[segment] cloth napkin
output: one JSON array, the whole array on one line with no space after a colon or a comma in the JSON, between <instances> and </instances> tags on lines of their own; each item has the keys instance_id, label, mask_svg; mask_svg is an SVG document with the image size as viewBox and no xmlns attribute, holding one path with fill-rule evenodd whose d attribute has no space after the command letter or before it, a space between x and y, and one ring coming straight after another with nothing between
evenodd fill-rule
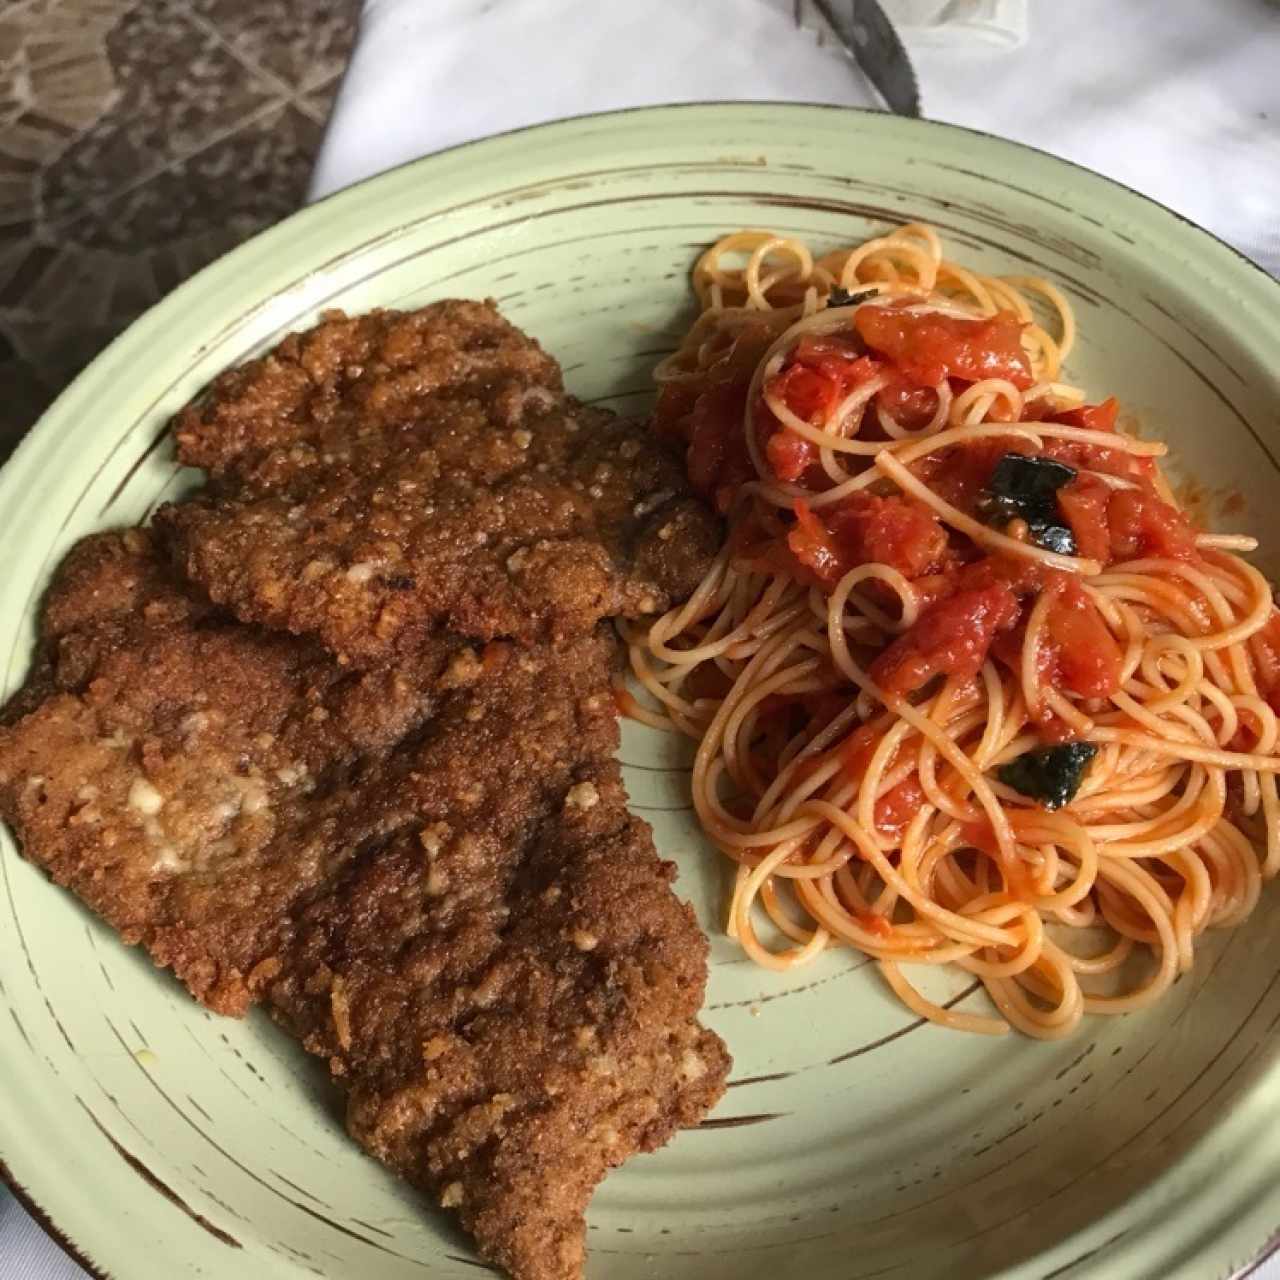
<instances>
[{"instance_id":1,"label":"cloth napkin","mask_svg":"<svg viewBox=\"0 0 1280 1280\"><path fill-rule=\"evenodd\" d=\"M884 0L883 8L905 40L918 48L986 43L999 48L1013 48L1025 41L1027 34L1027 0Z\"/></svg>"},{"instance_id":2,"label":"cloth napkin","mask_svg":"<svg viewBox=\"0 0 1280 1280\"><path fill-rule=\"evenodd\" d=\"M1026 0L884 0L914 59L926 115L1027 142L1123 181L1215 232L1273 272L1280 275L1280 7L1268 0L1044 0L1028 12ZM311 195L315 199L408 159L498 131L574 114L666 102L745 99L879 105L874 93L804 0L647 0L584 5L578 0L367 0L359 38L315 172ZM0 1189L0 1280L86 1280L84 1275ZM1255 1273L1255 1280L1280 1280L1280 1265L1274 1258Z\"/></svg>"},{"instance_id":3,"label":"cloth napkin","mask_svg":"<svg viewBox=\"0 0 1280 1280\"><path fill-rule=\"evenodd\" d=\"M885 8L898 23L917 71L925 115L1030 143L1122 181L1215 232L1276 274L1280 274L1280 7L1271 0L1043 0L1028 10L1024 0L886 0ZM823 26L808 0L667 0L583 5L577 0L368 0L356 49L314 173L313 198L412 158L491 133L568 115L665 102L744 99L880 105L873 90Z\"/></svg>"},{"instance_id":4,"label":"cloth napkin","mask_svg":"<svg viewBox=\"0 0 1280 1280\"><path fill-rule=\"evenodd\" d=\"M419 155L489 134L576 114L663 103L731 99L804 100L874 106L880 101L832 36L812 0L647 0L584 5L578 0L366 0L361 32L313 179L313 198ZM883 0L883 7L905 39L922 48L1009 48L1026 39L1026 0Z\"/></svg>"}]
</instances>

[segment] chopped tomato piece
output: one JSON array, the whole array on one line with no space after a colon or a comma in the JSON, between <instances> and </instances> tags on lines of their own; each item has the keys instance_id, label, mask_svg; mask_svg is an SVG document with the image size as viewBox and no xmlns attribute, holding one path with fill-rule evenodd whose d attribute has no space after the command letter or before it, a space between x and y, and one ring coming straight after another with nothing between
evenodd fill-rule
<instances>
[{"instance_id":1,"label":"chopped tomato piece","mask_svg":"<svg viewBox=\"0 0 1280 1280\"><path fill-rule=\"evenodd\" d=\"M965 821L960 824L963 839L970 846L992 856L999 856L999 843L988 818L984 817L971 821Z\"/></svg>"},{"instance_id":2,"label":"chopped tomato piece","mask_svg":"<svg viewBox=\"0 0 1280 1280\"><path fill-rule=\"evenodd\" d=\"M927 426L932 419L938 406L938 397L932 387L920 386L905 377L894 366L889 366L890 381L877 392L876 398L879 404L898 426L911 431L918 431Z\"/></svg>"},{"instance_id":3,"label":"chopped tomato piece","mask_svg":"<svg viewBox=\"0 0 1280 1280\"><path fill-rule=\"evenodd\" d=\"M913 773L878 798L874 809L876 829L886 835L898 835L914 817L924 800L924 793L917 773Z\"/></svg>"},{"instance_id":4,"label":"chopped tomato piece","mask_svg":"<svg viewBox=\"0 0 1280 1280\"><path fill-rule=\"evenodd\" d=\"M776 333L769 321L763 316L740 329L730 347L719 355L715 365L697 384L674 382L666 384L659 393L653 424L658 435L683 440L688 447L686 466L692 485L706 497L713 500L721 511L727 510L736 488L755 474L742 432L747 390L754 368Z\"/></svg>"},{"instance_id":5,"label":"chopped tomato piece","mask_svg":"<svg viewBox=\"0 0 1280 1280\"><path fill-rule=\"evenodd\" d=\"M1127 478L1151 481L1155 473L1155 461L1152 457L1134 455L1124 450L1068 439L1050 439L1045 441L1043 455L1079 468ZM1044 415L1044 421L1102 432L1115 432L1120 404L1113 396L1096 405L1086 405L1070 410ZM1032 417L1029 412L1023 416Z\"/></svg>"},{"instance_id":6,"label":"chopped tomato piece","mask_svg":"<svg viewBox=\"0 0 1280 1280\"><path fill-rule=\"evenodd\" d=\"M879 363L854 351L831 337L815 337L803 336L791 353L786 368L769 380L764 389L770 397L782 400L791 412L803 420L814 425L822 424L843 399L878 372Z\"/></svg>"},{"instance_id":7,"label":"chopped tomato piece","mask_svg":"<svg viewBox=\"0 0 1280 1280\"><path fill-rule=\"evenodd\" d=\"M837 381L823 373L799 363L794 363L788 368L768 381L765 388L767 394L782 401L792 413L805 422L815 425L821 424L827 417L839 398L840 387Z\"/></svg>"},{"instance_id":8,"label":"chopped tomato piece","mask_svg":"<svg viewBox=\"0 0 1280 1280\"><path fill-rule=\"evenodd\" d=\"M826 523L836 541L844 550L850 567L867 563L882 563L896 569L909 579L936 572L946 564L948 550L947 533L934 513L921 503L899 497L882 497L859 491L827 511Z\"/></svg>"},{"instance_id":9,"label":"chopped tomato piece","mask_svg":"<svg viewBox=\"0 0 1280 1280\"><path fill-rule=\"evenodd\" d=\"M952 377L971 382L986 378L1005 378L1024 390L1032 384L1031 366L1021 344L1022 323L1012 312L1001 312L990 318L967 318L894 306L863 306L855 312L854 323L867 347L890 358L906 378L922 386L936 386L943 378Z\"/></svg>"},{"instance_id":10,"label":"chopped tomato piece","mask_svg":"<svg viewBox=\"0 0 1280 1280\"><path fill-rule=\"evenodd\" d=\"M1054 598L1047 613L1039 657L1042 680L1056 688L1091 698L1108 698L1119 689L1122 660L1121 651L1098 610L1077 580L1069 575L1055 575Z\"/></svg>"},{"instance_id":11,"label":"chopped tomato piece","mask_svg":"<svg viewBox=\"0 0 1280 1280\"><path fill-rule=\"evenodd\" d=\"M834 586L848 570L844 554L824 524L804 501L799 500L793 505L797 523L787 536L788 547L802 565L809 569L821 585Z\"/></svg>"},{"instance_id":12,"label":"chopped tomato piece","mask_svg":"<svg viewBox=\"0 0 1280 1280\"><path fill-rule=\"evenodd\" d=\"M780 480L793 483L801 481L818 457L818 449L814 443L785 428L781 428L773 432L768 438L765 448L766 459L775 476Z\"/></svg>"},{"instance_id":13,"label":"chopped tomato piece","mask_svg":"<svg viewBox=\"0 0 1280 1280\"><path fill-rule=\"evenodd\" d=\"M1019 672L1025 638L1025 627L1021 621L1016 626L1008 630L997 633L993 640L989 655L1015 673Z\"/></svg>"},{"instance_id":14,"label":"chopped tomato piece","mask_svg":"<svg viewBox=\"0 0 1280 1280\"><path fill-rule=\"evenodd\" d=\"M797 557L786 540L771 538L744 545L733 557L733 562L741 571L770 574L782 574L808 586L822 586L810 568Z\"/></svg>"},{"instance_id":15,"label":"chopped tomato piece","mask_svg":"<svg viewBox=\"0 0 1280 1280\"><path fill-rule=\"evenodd\" d=\"M1123 478L1138 480L1149 479L1154 459L1138 457L1121 450L1073 440L1059 439L1046 439L1040 455L1069 465L1079 470L1090 470Z\"/></svg>"},{"instance_id":16,"label":"chopped tomato piece","mask_svg":"<svg viewBox=\"0 0 1280 1280\"><path fill-rule=\"evenodd\" d=\"M978 440L925 456L910 464L910 470L945 501L969 514L974 514L977 503L990 482L994 468L1001 457L1010 452L1027 454L1032 451L1029 443L1016 437Z\"/></svg>"},{"instance_id":17,"label":"chopped tomato piece","mask_svg":"<svg viewBox=\"0 0 1280 1280\"><path fill-rule=\"evenodd\" d=\"M1074 409L1053 414L1048 420L1055 423L1102 431L1114 431L1116 424L1119 405L1115 397L1111 397L1096 405L1084 405Z\"/></svg>"},{"instance_id":18,"label":"chopped tomato piece","mask_svg":"<svg viewBox=\"0 0 1280 1280\"><path fill-rule=\"evenodd\" d=\"M1112 560L1120 560L1152 556L1188 560L1195 556L1195 530L1184 515L1151 493L1143 490L1119 490L1112 494L1107 508Z\"/></svg>"},{"instance_id":19,"label":"chopped tomato piece","mask_svg":"<svg viewBox=\"0 0 1280 1280\"><path fill-rule=\"evenodd\" d=\"M840 336L812 337L806 334L793 350L789 366L766 383L765 394L774 401L781 400L790 412L807 424L820 426L827 422L836 408L857 385L875 374L877 364L838 340ZM762 400L757 407L757 427L769 465L778 479L789 482L804 482L807 473L817 460L819 450L815 444L779 423Z\"/></svg>"},{"instance_id":20,"label":"chopped tomato piece","mask_svg":"<svg viewBox=\"0 0 1280 1280\"><path fill-rule=\"evenodd\" d=\"M789 361L816 370L840 385L845 394L878 372L878 362L865 355L859 339L852 333L834 333L830 334L804 334L790 352Z\"/></svg>"},{"instance_id":21,"label":"chopped tomato piece","mask_svg":"<svg viewBox=\"0 0 1280 1280\"><path fill-rule=\"evenodd\" d=\"M939 573L926 574L911 581L923 612L960 591L973 590L998 585L1006 587L1018 597L1042 588L1045 571L1037 562L997 554L986 556L960 568L949 566ZM1017 664L1018 643L1000 631L992 645L998 657L1000 648L1007 644L1013 645L1008 650L1010 666Z\"/></svg>"},{"instance_id":22,"label":"chopped tomato piece","mask_svg":"<svg viewBox=\"0 0 1280 1280\"><path fill-rule=\"evenodd\" d=\"M967 566L961 571L958 586L965 589L974 589L996 584L1004 585L1018 595L1042 589L1046 584L1046 571L1039 563L1018 557L996 554L991 554Z\"/></svg>"},{"instance_id":23,"label":"chopped tomato piece","mask_svg":"<svg viewBox=\"0 0 1280 1280\"><path fill-rule=\"evenodd\" d=\"M1078 556L1106 563L1110 558L1110 531L1107 519L1107 509L1113 490L1104 482L1092 476L1082 475L1057 491L1059 510L1074 534Z\"/></svg>"},{"instance_id":24,"label":"chopped tomato piece","mask_svg":"<svg viewBox=\"0 0 1280 1280\"><path fill-rule=\"evenodd\" d=\"M821 584L833 587L850 569L866 563L882 563L894 568L910 579L942 569L948 558L947 534L933 513L921 504L899 497L883 497L859 492L834 507L816 513L804 502L795 503L797 524L788 537L788 545L799 561L810 569Z\"/></svg>"},{"instance_id":25,"label":"chopped tomato piece","mask_svg":"<svg viewBox=\"0 0 1280 1280\"><path fill-rule=\"evenodd\" d=\"M1018 599L1008 585L996 581L989 585L963 590L929 607L909 630L895 640L871 665L870 676L887 692L905 694L921 688L939 674L974 676L981 668L996 634L1016 624L1020 611Z\"/></svg>"},{"instance_id":26,"label":"chopped tomato piece","mask_svg":"<svg viewBox=\"0 0 1280 1280\"><path fill-rule=\"evenodd\" d=\"M922 611L938 601L954 593L957 588L957 578L954 572L944 572L924 575L913 580L912 584Z\"/></svg>"},{"instance_id":27,"label":"chopped tomato piece","mask_svg":"<svg viewBox=\"0 0 1280 1280\"><path fill-rule=\"evenodd\" d=\"M1042 742L1051 745L1065 744L1078 738L1078 729L1050 712L1037 723L1037 735Z\"/></svg>"}]
</instances>

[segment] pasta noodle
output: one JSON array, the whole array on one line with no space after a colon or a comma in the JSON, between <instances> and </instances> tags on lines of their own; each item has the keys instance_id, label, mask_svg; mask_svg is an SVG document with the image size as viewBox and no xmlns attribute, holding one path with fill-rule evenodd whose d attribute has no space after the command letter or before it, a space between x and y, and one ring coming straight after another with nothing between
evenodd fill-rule
<instances>
[{"instance_id":1,"label":"pasta noodle","mask_svg":"<svg viewBox=\"0 0 1280 1280\"><path fill-rule=\"evenodd\" d=\"M1045 279L987 277L946 260L932 228L914 225L820 257L801 241L764 231L736 231L705 251L692 274L701 312L678 351L659 365L657 427L687 444L691 479L727 513L729 541L693 597L646 627L623 622L635 692L619 695L635 718L696 740L692 801L706 838L737 866L727 929L755 962L778 971L809 963L831 946L851 946L875 958L890 990L919 1017L975 1033L1064 1037L1088 1014L1120 1014L1152 1004L1190 967L1205 930L1241 923L1280 864L1280 631L1268 581L1240 555L1257 545L1246 536L1202 534L1176 509L1156 463L1165 447L1119 431L1114 400L1094 406L1062 376L1077 330L1068 299ZM951 965L982 979L995 1011L964 1013L927 1000L907 975L917 965Z\"/></svg>"}]
</instances>

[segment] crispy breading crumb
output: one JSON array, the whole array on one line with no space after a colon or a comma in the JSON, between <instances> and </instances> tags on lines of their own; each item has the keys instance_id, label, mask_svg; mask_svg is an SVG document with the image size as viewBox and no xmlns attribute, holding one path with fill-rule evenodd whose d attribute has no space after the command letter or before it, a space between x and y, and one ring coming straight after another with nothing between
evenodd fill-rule
<instances>
[{"instance_id":1,"label":"crispy breading crumb","mask_svg":"<svg viewBox=\"0 0 1280 1280\"><path fill-rule=\"evenodd\" d=\"M571 787L565 796L565 809L589 810L599 803L600 797L596 787L590 782L582 782Z\"/></svg>"},{"instance_id":2,"label":"crispy breading crumb","mask_svg":"<svg viewBox=\"0 0 1280 1280\"><path fill-rule=\"evenodd\" d=\"M419 832L419 842L430 857L439 855L450 836L451 830L447 823L439 821L427 825Z\"/></svg>"},{"instance_id":3,"label":"crispy breading crumb","mask_svg":"<svg viewBox=\"0 0 1280 1280\"><path fill-rule=\"evenodd\" d=\"M344 1050L351 1049L351 1031L350 1008L346 993L344 979L340 976L335 976L330 991L330 1001L332 1017L339 1046Z\"/></svg>"},{"instance_id":4,"label":"crispy breading crumb","mask_svg":"<svg viewBox=\"0 0 1280 1280\"><path fill-rule=\"evenodd\" d=\"M163 808L164 800L160 792L145 778L139 777L132 784L129 791L128 802L131 808L145 815L155 815ZM43 782L43 778L36 780Z\"/></svg>"},{"instance_id":5,"label":"crispy breading crumb","mask_svg":"<svg viewBox=\"0 0 1280 1280\"><path fill-rule=\"evenodd\" d=\"M462 687L475 681L483 672L483 664L475 649L468 647L462 649L450 662L440 682L440 687L444 690Z\"/></svg>"},{"instance_id":6,"label":"crispy breading crumb","mask_svg":"<svg viewBox=\"0 0 1280 1280\"><path fill-rule=\"evenodd\" d=\"M686 1050L680 1062L680 1071L684 1079L691 1082L698 1080L704 1075L707 1069L706 1063L695 1053L691 1050Z\"/></svg>"}]
</instances>

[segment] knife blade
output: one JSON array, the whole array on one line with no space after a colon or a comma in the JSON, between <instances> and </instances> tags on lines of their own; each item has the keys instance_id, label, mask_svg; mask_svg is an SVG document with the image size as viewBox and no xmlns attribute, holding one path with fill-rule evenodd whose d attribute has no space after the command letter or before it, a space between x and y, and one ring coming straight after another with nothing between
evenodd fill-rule
<instances>
[{"instance_id":1,"label":"knife blade","mask_svg":"<svg viewBox=\"0 0 1280 1280\"><path fill-rule=\"evenodd\" d=\"M894 113L910 117L921 116L921 104L918 82L905 47L878 0L814 0L814 4L842 44Z\"/></svg>"}]
</instances>

